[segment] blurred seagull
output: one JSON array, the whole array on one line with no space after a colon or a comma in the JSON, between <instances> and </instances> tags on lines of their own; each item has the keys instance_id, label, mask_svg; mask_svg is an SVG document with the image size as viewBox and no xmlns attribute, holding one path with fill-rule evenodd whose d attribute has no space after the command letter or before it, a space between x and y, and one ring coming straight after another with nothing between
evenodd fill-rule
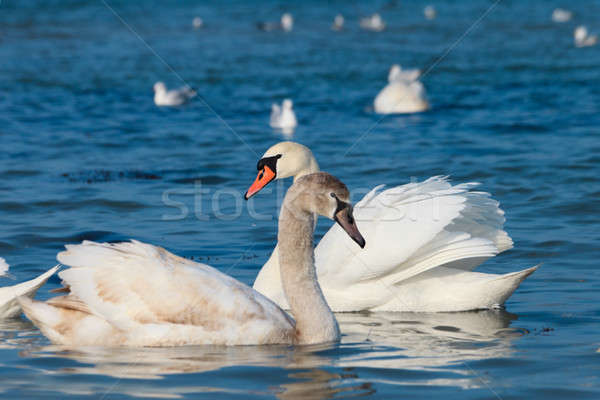
<instances>
[{"instance_id":1,"label":"blurred seagull","mask_svg":"<svg viewBox=\"0 0 600 400\"><path fill-rule=\"evenodd\" d=\"M296 116L293 110L293 105L292 100L288 99L284 99L282 103L281 107L277 104L272 104L271 114L270 119L270 125L272 128L287 129L294 129L297 125L297 121Z\"/></svg>"},{"instance_id":2,"label":"blurred seagull","mask_svg":"<svg viewBox=\"0 0 600 400\"><path fill-rule=\"evenodd\" d=\"M268 32L280 29L287 32L291 31L293 28L293 16L289 13L284 13L281 18L279 23L271 22L259 22L257 25L258 29Z\"/></svg>"},{"instance_id":3,"label":"blurred seagull","mask_svg":"<svg viewBox=\"0 0 600 400\"><path fill-rule=\"evenodd\" d=\"M339 31L343 29L344 21L345 21L343 16L341 14L337 14L334 19L331 29L335 31Z\"/></svg>"},{"instance_id":4,"label":"blurred seagull","mask_svg":"<svg viewBox=\"0 0 600 400\"><path fill-rule=\"evenodd\" d=\"M431 20L435 19L437 14L437 13L434 7L430 5L427 5L424 9L424 14L426 18L426 19Z\"/></svg>"},{"instance_id":5,"label":"blurred seagull","mask_svg":"<svg viewBox=\"0 0 600 400\"><path fill-rule=\"evenodd\" d=\"M195 29L199 29L203 27L203 22L202 18L198 17L195 17L192 22L193 28Z\"/></svg>"},{"instance_id":6,"label":"blurred seagull","mask_svg":"<svg viewBox=\"0 0 600 400\"><path fill-rule=\"evenodd\" d=\"M574 32L574 41L576 47L587 47L596 45L598 41L597 35L591 35L585 26L578 26Z\"/></svg>"},{"instance_id":7,"label":"blurred seagull","mask_svg":"<svg viewBox=\"0 0 600 400\"><path fill-rule=\"evenodd\" d=\"M367 30L375 31L379 32L385 29L385 24L379 14L375 13L369 17L362 18L360 21L360 27Z\"/></svg>"},{"instance_id":8,"label":"blurred seagull","mask_svg":"<svg viewBox=\"0 0 600 400\"><path fill-rule=\"evenodd\" d=\"M184 87L177 89L172 90L168 90L163 82L158 82L154 84L154 101L157 106L177 106L181 105L185 103L195 96L196 96L196 92L189 87Z\"/></svg>"},{"instance_id":9,"label":"blurred seagull","mask_svg":"<svg viewBox=\"0 0 600 400\"><path fill-rule=\"evenodd\" d=\"M572 17L573 13L570 11L564 9L558 8L557 8L553 11L552 15L552 19L554 22L563 23L569 21Z\"/></svg>"},{"instance_id":10,"label":"blurred seagull","mask_svg":"<svg viewBox=\"0 0 600 400\"><path fill-rule=\"evenodd\" d=\"M0 276L2 276L6 274L8 272L9 266L5 261L4 259L0 257Z\"/></svg>"}]
</instances>

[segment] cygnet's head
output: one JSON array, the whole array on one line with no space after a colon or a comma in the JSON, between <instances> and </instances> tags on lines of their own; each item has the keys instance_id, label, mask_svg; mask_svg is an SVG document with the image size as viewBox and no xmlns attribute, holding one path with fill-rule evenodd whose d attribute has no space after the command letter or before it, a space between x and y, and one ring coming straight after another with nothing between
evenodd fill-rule
<instances>
[{"instance_id":1,"label":"cygnet's head","mask_svg":"<svg viewBox=\"0 0 600 400\"><path fill-rule=\"evenodd\" d=\"M259 191L272 181L278 179L282 179L293 176L298 177L319 171L319 167L315 158L309 148L301 144L289 141L284 141L271 146L264 154L258 162L257 167L258 172L255 180L246 193L244 198L248 199Z\"/></svg>"},{"instance_id":2,"label":"cygnet's head","mask_svg":"<svg viewBox=\"0 0 600 400\"><path fill-rule=\"evenodd\" d=\"M159 81L155 83L153 89L154 87L154 92L164 92L166 91L166 87L164 83Z\"/></svg>"},{"instance_id":3,"label":"cygnet's head","mask_svg":"<svg viewBox=\"0 0 600 400\"><path fill-rule=\"evenodd\" d=\"M284 109L291 110L293 106L293 103L291 99L284 99L282 103L282 108Z\"/></svg>"},{"instance_id":4,"label":"cygnet's head","mask_svg":"<svg viewBox=\"0 0 600 400\"><path fill-rule=\"evenodd\" d=\"M325 172L318 172L303 176L296 181L288 191L284 200L284 206L291 203L295 208L335 220L362 249L365 245L365 241L358 229L353 214L353 208L350 202L350 193L346 186L337 178Z\"/></svg>"},{"instance_id":5,"label":"cygnet's head","mask_svg":"<svg viewBox=\"0 0 600 400\"><path fill-rule=\"evenodd\" d=\"M281 25L283 30L287 31L291 31L293 27L293 19L290 13L284 13L281 17Z\"/></svg>"}]
</instances>

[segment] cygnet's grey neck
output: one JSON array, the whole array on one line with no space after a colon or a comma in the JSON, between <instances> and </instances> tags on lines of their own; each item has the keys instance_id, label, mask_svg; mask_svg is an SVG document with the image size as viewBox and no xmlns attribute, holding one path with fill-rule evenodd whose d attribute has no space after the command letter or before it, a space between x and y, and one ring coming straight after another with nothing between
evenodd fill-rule
<instances>
[{"instance_id":1,"label":"cygnet's grey neck","mask_svg":"<svg viewBox=\"0 0 600 400\"><path fill-rule=\"evenodd\" d=\"M294 203L293 195L291 201L287 195L280 212L278 238L280 271L283 289L289 303L291 312L296 321L297 344L321 343L339 340L340 334L337 322L323 295L322 291L318 283L314 262L313 241L313 233L315 216L311 213L303 210Z\"/></svg>"}]
</instances>

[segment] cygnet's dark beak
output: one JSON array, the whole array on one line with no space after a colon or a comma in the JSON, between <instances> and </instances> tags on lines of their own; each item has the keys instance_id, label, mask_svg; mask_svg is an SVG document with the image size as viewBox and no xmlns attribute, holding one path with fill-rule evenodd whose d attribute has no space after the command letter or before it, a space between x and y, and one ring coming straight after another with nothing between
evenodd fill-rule
<instances>
[{"instance_id":1,"label":"cygnet's dark beak","mask_svg":"<svg viewBox=\"0 0 600 400\"><path fill-rule=\"evenodd\" d=\"M355 219L353 217L353 209L351 205L338 199L338 206L334 214L334 219L346 232L361 248L364 248L366 243L365 240L359 231L357 227Z\"/></svg>"}]
</instances>

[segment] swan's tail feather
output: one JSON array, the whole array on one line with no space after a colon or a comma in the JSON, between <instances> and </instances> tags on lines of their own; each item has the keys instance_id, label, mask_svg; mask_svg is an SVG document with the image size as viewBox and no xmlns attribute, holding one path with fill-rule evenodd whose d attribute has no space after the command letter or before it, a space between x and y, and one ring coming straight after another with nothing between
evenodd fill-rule
<instances>
[{"instance_id":1,"label":"swan's tail feather","mask_svg":"<svg viewBox=\"0 0 600 400\"><path fill-rule=\"evenodd\" d=\"M524 270L501 275L489 282L490 293L496 293L496 295L492 302L492 307L503 305L506 301L520 285L523 281L537 270L540 266L539 264Z\"/></svg>"}]
</instances>

